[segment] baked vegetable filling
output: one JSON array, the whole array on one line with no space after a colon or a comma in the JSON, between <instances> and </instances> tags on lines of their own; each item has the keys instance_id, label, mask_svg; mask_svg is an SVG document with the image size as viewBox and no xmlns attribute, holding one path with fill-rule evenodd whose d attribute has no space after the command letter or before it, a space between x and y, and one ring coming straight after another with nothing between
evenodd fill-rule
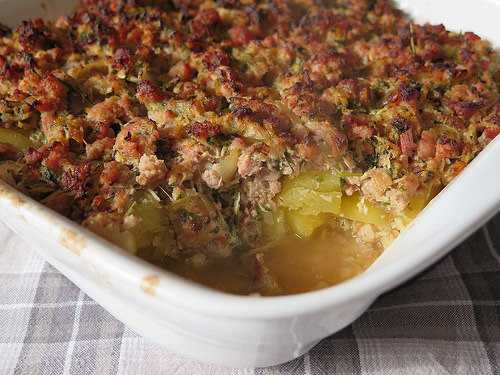
<instances>
[{"instance_id":1,"label":"baked vegetable filling","mask_svg":"<svg viewBox=\"0 0 500 375\"><path fill-rule=\"evenodd\" d=\"M500 132L500 66L493 47L473 33L453 33L440 26L415 24L387 0L276 0L158 1L83 0L74 13L51 22L29 19L13 30L0 26L0 179L133 254L193 280L230 293L274 295L304 292L333 285L363 272L433 198Z\"/></svg>"}]
</instances>

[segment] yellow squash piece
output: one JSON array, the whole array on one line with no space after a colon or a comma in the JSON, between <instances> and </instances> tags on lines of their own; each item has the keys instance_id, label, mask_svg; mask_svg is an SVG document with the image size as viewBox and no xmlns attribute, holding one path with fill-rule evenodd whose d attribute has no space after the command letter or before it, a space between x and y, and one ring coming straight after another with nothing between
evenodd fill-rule
<instances>
[{"instance_id":1,"label":"yellow squash piece","mask_svg":"<svg viewBox=\"0 0 500 375\"><path fill-rule=\"evenodd\" d=\"M321 213L327 213L338 214L340 211L342 194L338 191L324 192L320 192L305 188L298 187L286 190L280 194L279 201L280 205L288 208L292 210L300 210L303 214L310 215L317 215Z\"/></svg>"},{"instance_id":2,"label":"yellow squash piece","mask_svg":"<svg viewBox=\"0 0 500 375\"><path fill-rule=\"evenodd\" d=\"M119 215L100 213L84 222L86 227L110 241L130 252L134 254L143 249L149 249L155 252L164 253L174 246L172 233L165 209L152 192L141 192L136 195L134 202L126 213L125 218ZM129 228L125 229L124 223L128 218L132 218L138 222Z\"/></svg>"},{"instance_id":3,"label":"yellow squash piece","mask_svg":"<svg viewBox=\"0 0 500 375\"><path fill-rule=\"evenodd\" d=\"M229 152L222 158L220 160L214 167L214 168L222 179L222 183L228 183L233 180L236 174L238 168L237 164L240 153L238 149L234 148L229 150Z\"/></svg>"},{"instance_id":4,"label":"yellow squash piece","mask_svg":"<svg viewBox=\"0 0 500 375\"><path fill-rule=\"evenodd\" d=\"M340 215L341 216L351 220L358 221L364 223L376 225L380 227L387 225L389 221L389 214L382 208L366 200L362 201L359 194L356 193L351 196L343 196L342 201Z\"/></svg>"},{"instance_id":5,"label":"yellow squash piece","mask_svg":"<svg viewBox=\"0 0 500 375\"><path fill-rule=\"evenodd\" d=\"M265 237L271 241L278 240L286 235L287 231L287 224L286 219L285 210L279 209L273 212L264 212L262 221L263 225L263 232Z\"/></svg>"},{"instance_id":6,"label":"yellow squash piece","mask_svg":"<svg viewBox=\"0 0 500 375\"><path fill-rule=\"evenodd\" d=\"M0 142L8 144L14 147L20 151L26 151L32 144L29 138L24 135L18 131L11 129L4 128L0 128Z\"/></svg>"},{"instance_id":7,"label":"yellow squash piece","mask_svg":"<svg viewBox=\"0 0 500 375\"><path fill-rule=\"evenodd\" d=\"M134 236L137 247L139 249L150 247L160 244L166 244L173 237L168 219L166 210L161 204L156 196L151 192L142 192L137 197L134 203L127 212L127 215L131 215L140 220L138 224L129 230Z\"/></svg>"},{"instance_id":8,"label":"yellow squash piece","mask_svg":"<svg viewBox=\"0 0 500 375\"><path fill-rule=\"evenodd\" d=\"M290 210L300 210L302 214L309 215L317 215L321 213L326 213L339 214L341 202L340 178L328 171L322 172L305 172L292 179L289 179L284 182L282 191L278 197L278 204Z\"/></svg>"},{"instance_id":9,"label":"yellow squash piece","mask_svg":"<svg viewBox=\"0 0 500 375\"><path fill-rule=\"evenodd\" d=\"M297 235L302 238L306 238L311 236L316 229L323 225L327 222L328 216L324 214L314 215L310 215L304 214L299 211L289 211L286 216L288 224L293 232Z\"/></svg>"},{"instance_id":10,"label":"yellow squash piece","mask_svg":"<svg viewBox=\"0 0 500 375\"><path fill-rule=\"evenodd\" d=\"M292 179L288 179L284 181L282 191L277 198L277 203L281 208L286 210L286 221L291 230L300 237L309 237L316 229L327 222L327 214L340 214L342 196L339 177L330 171L316 172L305 172Z\"/></svg>"},{"instance_id":11,"label":"yellow squash piece","mask_svg":"<svg viewBox=\"0 0 500 375\"><path fill-rule=\"evenodd\" d=\"M286 180L283 185L283 191L294 188L305 188L313 190L320 192L340 191L340 178L336 175L329 171L310 171L308 172L303 172L298 176L294 178Z\"/></svg>"}]
</instances>

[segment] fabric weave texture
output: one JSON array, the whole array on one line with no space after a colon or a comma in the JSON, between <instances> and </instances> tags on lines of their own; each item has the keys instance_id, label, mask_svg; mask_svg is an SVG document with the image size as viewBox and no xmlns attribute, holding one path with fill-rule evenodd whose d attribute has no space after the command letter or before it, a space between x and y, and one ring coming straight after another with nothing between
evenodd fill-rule
<instances>
[{"instance_id":1,"label":"fabric weave texture","mask_svg":"<svg viewBox=\"0 0 500 375\"><path fill-rule=\"evenodd\" d=\"M342 374L409 374L413 375L458 374L500 375L500 214L445 258L420 276L382 297L359 319L349 327L325 339L307 354L291 362L270 368L234 369L205 364L183 358L165 350L136 334L114 318L46 262L17 236L0 223L0 345L0 375L105 374L173 374L208 375L213 374L254 375L288 374L307 375Z\"/></svg>"}]
</instances>

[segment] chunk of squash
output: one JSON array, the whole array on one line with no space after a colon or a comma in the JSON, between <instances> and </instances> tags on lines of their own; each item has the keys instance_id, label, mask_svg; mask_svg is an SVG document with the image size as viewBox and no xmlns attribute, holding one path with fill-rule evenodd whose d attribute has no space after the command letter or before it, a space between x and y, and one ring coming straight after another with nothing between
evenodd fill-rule
<instances>
[{"instance_id":1,"label":"chunk of squash","mask_svg":"<svg viewBox=\"0 0 500 375\"><path fill-rule=\"evenodd\" d=\"M328 214L340 214L342 194L340 184L340 178L336 175L329 171L309 171L303 173L296 177L284 181L282 191L277 198L278 205L281 209L286 211L286 222L291 231L300 237L309 237L319 227L327 222Z\"/></svg>"},{"instance_id":2,"label":"chunk of squash","mask_svg":"<svg viewBox=\"0 0 500 375\"><path fill-rule=\"evenodd\" d=\"M302 173L296 177L286 180L283 184L283 192L289 189L298 188L304 188L314 190L320 192L340 191L340 178L336 175L331 172L327 171L308 171Z\"/></svg>"},{"instance_id":3,"label":"chunk of squash","mask_svg":"<svg viewBox=\"0 0 500 375\"><path fill-rule=\"evenodd\" d=\"M312 215L305 214L300 211L294 210L296 211L288 211L286 215L287 221L291 229L295 234L301 238L306 238L311 236L314 232L317 229L326 223L328 219L328 215L324 214Z\"/></svg>"},{"instance_id":4,"label":"chunk of squash","mask_svg":"<svg viewBox=\"0 0 500 375\"><path fill-rule=\"evenodd\" d=\"M173 234L167 215L166 210L152 192L139 192L134 198L134 202L124 216L114 214L100 213L86 220L84 225L94 232L130 252L135 254L140 250L146 249L151 250L156 253L166 254L168 251L173 249L175 244ZM138 222L130 227L125 224L128 217L132 217Z\"/></svg>"},{"instance_id":5,"label":"chunk of squash","mask_svg":"<svg viewBox=\"0 0 500 375\"><path fill-rule=\"evenodd\" d=\"M282 206L292 210L299 210L306 215L317 215L321 213L329 213L338 214L340 211L342 194L338 191L322 192L317 191L305 188L298 187L287 190L281 193L279 199L279 204Z\"/></svg>"},{"instance_id":6,"label":"chunk of squash","mask_svg":"<svg viewBox=\"0 0 500 375\"><path fill-rule=\"evenodd\" d=\"M218 174L221 176L223 183L227 183L233 180L236 174L238 168L237 164L240 153L238 149L232 147L229 151L214 167Z\"/></svg>"},{"instance_id":7,"label":"chunk of squash","mask_svg":"<svg viewBox=\"0 0 500 375\"><path fill-rule=\"evenodd\" d=\"M272 212L264 212L262 215L263 233L265 238L271 241L278 240L284 237L288 231L286 219L285 210L280 208Z\"/></svg>"},{"instance_id":8,"label":"chunk of squash","mask_svg":"<svg viewBox=\"0 0 500 375\"><path fill-rule=\"evenodd\" d=\"M140 222L129 230L134 236L137 248L141 249L151 247L163 247L173 236L165 207L162 205L154 194L150 192L140 192L137 196L134 202L127 212L127 215L134 215Z\"/></svg>"},{"instance_id":9,"label":"chunk of squash","mask_svg":"<svg viewBox=\"0 0 500 375\"><path fill-rule=\"evenodd\" d=\"M18 131L11 129L4 128L0 128L0 142L8 144L20 151L26 151L32 144L29 138L24 135Z\"/></svg>"},{"instance_id":10,"label":"chunk of squash","mask_svg":"<svg viewBox=\"0 0 500 375\"><path fill-rule=\"evenodd\" d=\"M381 227L386 225L389 221L389 214L381 207L366 200L361 200L359 193L356 193L351 196L343 196L340 212L340 216L344 217L351 220L369 224L373 224Z\"/></svg>"},{"instance_id":11,"label":"chunk of squash","mask_svg":"<svg viewBox=\"0 0 500 375\"><path fill-rule=\"evenodd\" d=\"M290 210L299 210L304 215L317 215L321 213L326 213L339 214L341 203L340 178L330 172L326 171L324 172L305 172L295 178L286 180L283 185L282 191L278 197L278 205L286 208Z\"/></svg>"}]
</instances>

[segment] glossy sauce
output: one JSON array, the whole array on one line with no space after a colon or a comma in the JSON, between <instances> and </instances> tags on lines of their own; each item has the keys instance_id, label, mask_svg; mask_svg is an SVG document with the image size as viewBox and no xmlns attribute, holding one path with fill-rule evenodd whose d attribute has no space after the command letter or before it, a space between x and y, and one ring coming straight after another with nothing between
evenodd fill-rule
<instances>
[{"instance_id":1,"label":"glossy sauce","mask_svg":"<svg viewBox=\"0 0 500 375\"><path fill-rule=\"evenodd\" d=\"M381 252L379 249L361 245L351 236L344 232L337 230L323 236L303 241L296 241L288 246L280 246L264 254L264 262L282 290L279 294L290 294L301 293L338 284L363 272L377 259Z\"/></svg>"},{"instance_id":2,"label":"glossy sauce","mask_svg":"<svg viewBox=\"0 0 500 375\"><path fill-rule=\"evenodd\" d=\"M307 240L295 239L288 239L266 249L263 253L263 263L271 276L279 286L279 290L271 290L259 287L256 281L255 270L250 259L252 254L237 254L225 259L213 260L209 263L202 266L195 266L187 262L171 261L161 266L181 276L215 289L229 293L245 295L253 293L264 295L286 295L306 292L338 284L363 272L374 262L381 253L381 249L361 245L351 236L336 228L333 232L323 233Z\"/></svg>"}]
</instances>

